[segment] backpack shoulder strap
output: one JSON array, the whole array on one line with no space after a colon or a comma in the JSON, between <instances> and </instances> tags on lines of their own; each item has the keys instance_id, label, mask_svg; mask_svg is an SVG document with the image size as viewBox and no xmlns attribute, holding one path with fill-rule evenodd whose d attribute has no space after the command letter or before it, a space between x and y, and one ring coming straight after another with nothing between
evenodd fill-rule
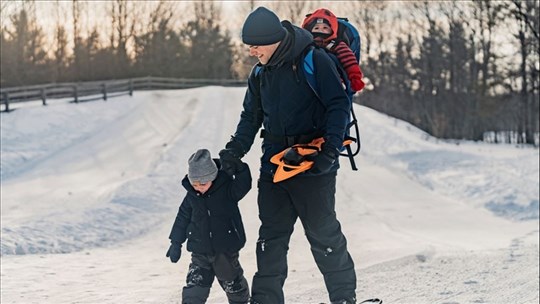
<instances>
[{"instance_id":1,"label":"backpack shoulder strap","mask_svg":"<svg viewBox=\"0 0 540 304\"><path fill-rule=\"evenodd\" d=\"M319 99L321 98L320 97L318 93L318 89L316 80L315 75L315 67L313 57L314 47L310 47L306 54L305 54L302 66L303 66L304 73L307 81L309 85L317 97Z\"/></svg>"},{"instance_id":2,"label":"backpack shoulder strap","mask_svg":"<svg viewBox=\"0 0 540 304\"><path fill-rule=\"evenodd\" d=\"M311 47L304 56L303 69L308 83L314 92L316 96L320 99L320 97L315 74L316 74L314 61L313 57L315 47ZM345 85L345 90L350 101L352 101L352 97L354 93L351 88L349 79L347 74L337 57L329 51L325 49L323 49L334 62L339 75L343 81Z\"/></svg>"},{"instance_id":3,"label":"backpack shoulder strap","mask_svg":"<svg viewBox=\"0 0 540 304\"><path fill-rule=\"evenodd\" d=\"M262 70L262 67L257 64L258 65L255 65L253 69L253 74L254 72L255 77L259 77L260 74Z\"/></svg>"}]
</instances>

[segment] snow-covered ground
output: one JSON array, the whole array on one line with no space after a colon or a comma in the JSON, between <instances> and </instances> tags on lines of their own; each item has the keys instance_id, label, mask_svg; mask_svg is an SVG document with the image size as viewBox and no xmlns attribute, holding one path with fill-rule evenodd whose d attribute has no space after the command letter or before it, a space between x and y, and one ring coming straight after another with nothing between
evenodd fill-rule
<instances>
[{"instance_id":1,"label":"snow-covered ground","mask_svg":"<svg viewBox=\"0 0 540 304\"><path fill-rule=\"evenodd\" d=\"M179 183L186 171L187 158L198 148L206 147L215 155L235 130L245 88L209 87L175 91L137 92L133 95L79 104L57 103L44 107L27 107L1 114L1 303L179 303L190 255L185 250L179 263L174 265L164 256L169 244L168 235L184 192ZM378 297L389 303L539 303L539 149L468 142L444 142L431 137L407 123L386 116L365 107L355 106L361 129L362 150L357 160L359 171L353 173L345 157L338 175L337 211L357 269L359 299ZM328 301L322 278L311 256L299 222L290 244L288 278L285 285L287 303L319 303ZM240 204L249 240L240 254L249 281L256 270L255 243L259 226L255 187ZM260 151L257 141L246 158L256 176ZM223 291L215 283L208 303L226 303Z\"/></svg>"}]
</instances>

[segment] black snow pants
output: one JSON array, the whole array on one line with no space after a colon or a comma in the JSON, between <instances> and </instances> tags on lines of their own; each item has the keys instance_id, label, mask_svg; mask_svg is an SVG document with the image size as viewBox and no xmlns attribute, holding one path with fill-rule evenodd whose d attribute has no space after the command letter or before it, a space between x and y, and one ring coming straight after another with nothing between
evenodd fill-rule
<instances>
[{"instance_id":1,"label":"black snow pants","mask_svg":"<svg viewBox=\"0 0 540 304\"><path fill-rule=\"evenodd\" d=\"M214 255L207 255L192 253L192 260L190 264L186 281L186 285L183 289L182 296L182 304L201 304L206 303L214 278L217 277L219 284L226 293L229 304L245 304L249 302L249 286L243 274L243 270L238 260L239 255L238 251L233 253L218 253Z\"/></svg>"},{"instance_id":2,"label":"black snow pants","mask_svg":"<svg viewBox=\"0 0 540 304\"><path fill-rule=\"evenodd\" d=\"M335 198L336 172L320 176L295 177L278 183L273 183L271 176L262 173L258 183L258 198L259 216L261 223L256 249L257 263L257 271L254 276L252 287L252 302L262 304L284 304L283 286L287 276L287 255L290 239L296 220L300 218L315 261L324 278L331 302L347 300L353 302L355 298L356 278L353 260L348 252L346 240L343 234L335 212Z\"/></svg>"}]
</instances>

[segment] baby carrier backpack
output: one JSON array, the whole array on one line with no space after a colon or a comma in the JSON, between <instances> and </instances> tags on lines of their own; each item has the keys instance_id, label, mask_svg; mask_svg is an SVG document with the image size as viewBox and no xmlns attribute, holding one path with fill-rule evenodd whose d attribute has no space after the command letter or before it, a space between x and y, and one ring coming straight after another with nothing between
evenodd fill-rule
<instances>
[{"instance_id":1,"label":"baby carrier backpack","mask_svg":"<svg viewBox=\"0 0 540 304\"><path fill-rule=\"evenodd\" d=\"M337 39L329 43L325 50L335 63L341 78L350 103L350 115L344 140L355 144L355 149L351 148L352 143L344 146L346 153L341 153L340 155L349 157L352 169L356 171L357 169L354 158L359 152L361 147L359 130L357 121L353 106L353 96L356 92L352 90L347 74L343 67L335 55L328 50L340 41L345 42L349 47L355 56L357 61L360 62L361 54L361 38L357 29L351 24L347 18L337 17L338 24ZM313 52L314 46L309 49L304 58L303 67L307 81L317 96L319 97L315 74L316 73L313 61ZM305 22L312 18L318 17L308 13Z\"/></svg>"}]
</instances>

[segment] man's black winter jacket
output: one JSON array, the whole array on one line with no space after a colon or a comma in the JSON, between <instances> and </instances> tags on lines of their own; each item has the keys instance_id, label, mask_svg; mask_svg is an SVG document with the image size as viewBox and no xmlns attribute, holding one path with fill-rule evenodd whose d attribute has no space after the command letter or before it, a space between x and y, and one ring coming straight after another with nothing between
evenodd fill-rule
<instances>
[{"instance_id":1,"label":"man's black winter jacket","mask_svg":"<svg viewBox=\"0 0 540 304\"><path fill-rule=\"evenodd\" d=\"M248 193L251 188L252 179L248 165L244 164L236 174L234 179L224 172L220 170L212 185L205 194L201 194L194 189L186 176L182 181L187 193L180 207L169 237L172 241L183 243L187 238L187 251L203 254L214 254L218 252L232 252L240 250L245 244L246 240L245 231L238 206L238 202ZM218 166L220 161L215 160Z\"/></svg>"},{"instance_id":2,"label":"man's black winter jacket","mask_svg":"<svg viewBox=\"0 0 540 304\"><path fill-rule=\"evenodd\" d=\"M287 43L280 45L267 65L259 65L261 71L255 76L255 67L248 80L248 87L243 104L243 110L234 137L242 146L246 152L250 149L261 125L260 119L256 119L254 107L261 104L262 108L262 126L266 132L278 137L297 136L318 133L325 138L326 143L333 148L341 148L350 110L350 103L344 90L335 63L323 49L315 49L313 55L318 92L320 101L306 80L302 65L305 52L312 44L313 38L308 31L292 25L287 20L281 23L288 30ZM276 166L269 161L272 156L287 148L287 144L274 142L265 139L262 146L261 171L272 174L275 172ZM340 164L336 161L331 171L336 171ZM282 45L287 45L287 50L279 50ZM279 61L273 57L279 52ZM309 171L303 174L312 174ZM258 100L260 93L260 103Z\"/></svg>"}]
</instances>

